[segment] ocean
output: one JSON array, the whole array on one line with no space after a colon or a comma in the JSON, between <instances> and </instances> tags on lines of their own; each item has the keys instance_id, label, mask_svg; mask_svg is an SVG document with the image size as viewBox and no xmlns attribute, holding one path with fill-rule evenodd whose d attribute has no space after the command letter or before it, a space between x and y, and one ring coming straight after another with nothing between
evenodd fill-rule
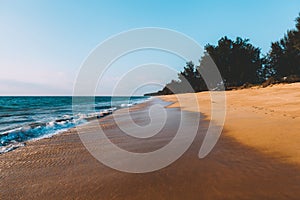
<instances>
[{"instance_id":1,"label":"ocean","mask_svg":"<svg viewBox=\"0 0 300 200\"><path fill-rule=\"evenodd\" d=\"M47 97L43 96L37 97L10 97L0 97L0 154L13 150L19 147L24 146L26 141L39 139L51 136L76 126L86 123L90 120L103 117L103 116L123 107L128 107L145 101L150 97L112 97L106 96L96 97L92 105L83 99L87 98L82 96L82 100L74 104L71 96L63 97Z\"/></svg>"}]
</instances>

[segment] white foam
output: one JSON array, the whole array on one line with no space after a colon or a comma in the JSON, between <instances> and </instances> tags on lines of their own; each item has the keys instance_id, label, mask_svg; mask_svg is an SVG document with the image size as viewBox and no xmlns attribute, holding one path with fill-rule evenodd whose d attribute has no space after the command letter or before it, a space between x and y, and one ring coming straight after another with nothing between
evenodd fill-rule
<instances>
[{"instance_id":1,"label":"white foam","mask_svg":"<svg viewBox=\"0 0 300 200\"><path fill-rule=\"evenodd\" d=\"M10 144L5 146L0 147L0 154L8 152L13 150L17 148L25 146L25 144L23 143L12 143L14 144Z\"/></svg>"}]
</instances>

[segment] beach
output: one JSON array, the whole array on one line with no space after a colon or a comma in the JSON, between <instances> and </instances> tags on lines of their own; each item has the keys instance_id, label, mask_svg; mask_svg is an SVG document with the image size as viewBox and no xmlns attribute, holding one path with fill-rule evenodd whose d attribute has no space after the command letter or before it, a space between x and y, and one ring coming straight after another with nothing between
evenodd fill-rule
<instances>
[{"instance_id":1,"label":"beach","mask_svg":"<svg viewBox=\"0 0 300 200\"><path fill-rule=\"evenodd\" d=\"M239 90L226 91L226 115L225 124L221 136L213 150L204 159L199 159L198 154L209 123L211 107L210 96L208 92L179 94L181 101L179 106L176 95L162 96L130 108L131 118L138 124L142 126L150 122L148 111L155 103L166 106L168 119L160 133L151 138L145 139L138 139L126 136L115 123L112 115L82 126L80 131L96 131L99 124L115 144L126 150L134 152L148 152L161 148L170 142L176 132L180 118L180 109L184 111L191 119L197 112L201 113L198 132L192 144L180 158L170 165L160 170L148 173L136 174L121 172L104 165L93 157L87 150L82 143L75 128L49 138L27 142L26 146L0 155L0 199L299 199L300 189L300 83L293 84L280 84L264 88L258 87ZM130 119L122 115L122 110L115 112L122 119L122 123L129 123ZM191 97L196 97L200 106L200 110L190 103Z\"/></svg>"}]
</instances>

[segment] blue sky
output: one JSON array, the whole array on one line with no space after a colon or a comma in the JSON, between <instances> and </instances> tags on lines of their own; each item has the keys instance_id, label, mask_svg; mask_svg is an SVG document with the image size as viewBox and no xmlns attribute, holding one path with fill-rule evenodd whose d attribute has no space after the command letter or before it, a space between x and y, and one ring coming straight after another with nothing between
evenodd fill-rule
<instances>
[{"instance_id":1,"label":"blue sky","mask_svg":"<svg viewBox=\"0 0 300 200\"><path fill-rule=\"evenodd\" d=\"M238 36L250 39L251 43L262 48L264 54L268 51L271 42L280 39L288 29L294 29L295 19L300 11L300 0L266 0L260 1L256 0L182 1L166 1L158 0L140 1L126 0L88 1L80 0L76 1L36 0L0 0L0 65L1 69L0 78L0 95L71 95L74 81L81 65L92 49L105 39L120 32L135 28L148 27L159 27L173 29L194 38L203 47L206 43L216 44L217 40L226 35L231 38ZM151 53L154 62L165 62L179 71L185 61L164 55L157 56ZM122 63L118 62L110 74L112 82L108 79L100 91L96 92L100 95L107 95L111 89ZM131 62L135 62L136 56L129 57L123 64L129 67ZM141 59L139 64L145 61Z\"/></svg>"}]
</instances>

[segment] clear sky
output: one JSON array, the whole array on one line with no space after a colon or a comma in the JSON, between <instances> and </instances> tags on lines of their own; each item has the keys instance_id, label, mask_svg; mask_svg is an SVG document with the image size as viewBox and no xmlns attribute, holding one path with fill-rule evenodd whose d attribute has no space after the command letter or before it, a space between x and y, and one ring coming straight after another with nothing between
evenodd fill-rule
<instances>
[{"instance_id":1,"label":"clear sky","mask_svg":"<svg viewBox=\"0 0 300 200\"><path fill-rule=\"evenodd\" d=\"M74 81L82 63L92 49L105 39L120 32L135 28L148 27L159 27L173 29L194 38L203 47L206 43L216 44L217 40L226 35L231 38L238 36L249 38L251 43L262 48L263 53L268 52L271 42L280 39L288 29L294 29L295 19L300 11L300 0L223 0L215 1L211 0L179 1L148 0L92 1L79 0L75 1L67 0L0 0L0 95L71 95ZM165 56L166 63L172 65L177 69L181 68L184 62L174 59L170 56ZM109 77L102 90L97 93L101 95L109 94L111 82ZM111 81L115 80L113 76L117 73L119 65L110 73ZM124 65L129 65L136 58L132 56L132 60L128 59ZM159 62L162 56L157 56L154 61Z\"/></svg>"}]
</instances>

